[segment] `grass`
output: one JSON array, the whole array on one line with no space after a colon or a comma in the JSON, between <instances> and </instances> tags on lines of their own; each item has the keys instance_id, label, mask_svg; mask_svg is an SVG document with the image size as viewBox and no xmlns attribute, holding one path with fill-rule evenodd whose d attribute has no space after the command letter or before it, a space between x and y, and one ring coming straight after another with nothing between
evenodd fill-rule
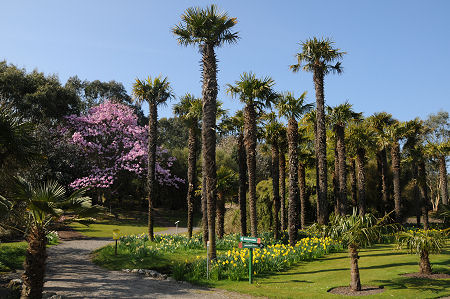
<instances>
[{"instance_id":1,"label":"grass","mask_svg":"<svg viewBox=\"0 0 450 299\"><path fill-rule=\"evenodd\" d=\"M350 281L349 259L347 253L335 253L311 262L304 262L288 271L272 275L256 277L252 286L248 282L220 281L204 283L209 286L260 296L272 298L342 298L346 297L326 293L329 289L340 286L348 286ZM437 298L450 295L450 279L433 280L403 277L399 274L418 272L418 256L407 254L401 251L393 250L393 245L378 245L373 248L361 250L359 264L360 268L361 282L364 285L384 286L385 290L383 293L371 296L371 298ZM434 271L450 274L450 246L441 255L431 255L431 261Z\"/></svg>"},{"instance_id":2,"label":"grass","mask_svg":"<svg viewBox=\"0 0 450 299\"><path fill-rule=\"evenodd\" d=\"M27 242L11 242L9 243L0 243L0 273L7 272L18 269L23 269L23 263L25 258L25 254L27 246Z\"/></svg>"},{"instance_id":3,"label":"grass","mask_svg":"<svg viewBox=\"0 0 450 299\"><path fill-rule=\"evenodd\" d=\"M120 235L130 235L137 234L148 233L148 227L145 225L131 224L123 222L116 222L112 223L107 221L106 222L102 222L96 223L91 224L88 226L78 223L73 223L69 225L70 227L84 235L89 237L108 238L112 238L112 233L114 229L120 229ZM154 227L154 232L163 231L166 229L162 227Z\"/></svg>"}]
</instances>

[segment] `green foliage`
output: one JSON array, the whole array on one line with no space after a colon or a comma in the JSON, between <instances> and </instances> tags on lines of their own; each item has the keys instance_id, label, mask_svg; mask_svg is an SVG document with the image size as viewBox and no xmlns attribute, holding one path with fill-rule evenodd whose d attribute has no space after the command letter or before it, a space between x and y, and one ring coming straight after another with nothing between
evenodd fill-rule
<instances>
[{"instance_id":1,"label":"green foliage","mask_svg":"<svg viewBox=\"0 0 450 299\"><path fill-rule=\"evenodd\" d=\"M258 183L256 187L257 201L257 206L256 204L257 209L258 221L258 231L272 231L273 216L272 205L273 207L272 188L272 179L266 179L268 180L263 180Z\"/></svg>"},{"instance_id":2,"label":"green foliage","mask_svg":"<svg viewBox=\"0 0 450 299\"><path fill-rule=\"evenodd\" d=\"M147 79L143 80L137 79L133 85L133 93L136 98L136 100L139 104L143 102L153 103L157 105L165 103L169 99L173 98L174 96L172 89L167 77L158 76L153 79L149 76Z\"/></svg>"},{"instance_id":3,"label":"green foliage","mask_svg":"<svg viewBox=\"0 0 450 299\"><path fill-rule=\"evenodd\" d=\"M407 249L409 253L414 253L418 255L425 251L431 254L436 254L441 252L445 246L450 230L450 229L441 230L431 229L426 230L420 229L412 229L410 230L398 232L396 236L397 240L398 250L403 248Z\"/></svg>"},{"instance_id":4,"label":"green foliage","mask_svg":"<svg viewBox=\"0 0 450 299\"><path fill-rule=\"evenodd\" d=\"M25 255L27 244L26 242L14 242L12 243L0 243L0 272L6 272L14 270L23 268L23 264L25 257Z\"/></svg>"}]
</instances>

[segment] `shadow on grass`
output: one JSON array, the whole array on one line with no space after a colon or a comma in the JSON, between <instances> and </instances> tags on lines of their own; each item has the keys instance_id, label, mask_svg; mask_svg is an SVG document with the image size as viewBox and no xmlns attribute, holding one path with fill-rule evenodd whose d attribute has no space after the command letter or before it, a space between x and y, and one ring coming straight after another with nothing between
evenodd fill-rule
<instances>
[{"instance_id":1,"label":"shadow on grass","mask_svg":"<svg viewBox=\"0 0 450 299\"><path fill-rule=\"evenodd\" d=\"M375 280L379 283L385 287L392 289L414 289L418 291L424 291L422 292L428 291L437 293L444 291L449 288L450 282L449 280L441 279L416 278L410 277L398 277L398 278L387 280Z\"/></svg>"}]
</instances>

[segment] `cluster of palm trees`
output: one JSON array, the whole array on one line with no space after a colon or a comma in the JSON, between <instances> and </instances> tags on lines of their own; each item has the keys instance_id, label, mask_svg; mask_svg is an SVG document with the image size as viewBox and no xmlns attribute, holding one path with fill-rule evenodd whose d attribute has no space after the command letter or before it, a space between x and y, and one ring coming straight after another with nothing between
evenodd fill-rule
<instances>
[{"instance_id":1,"label":"cluster of palm trees","mask_svg":"<svg viewBox=\"0 0 450 299\"><path fill-rule=\"evenodd\" d=\"M254 73L243 73L235 83L226 85L227 93L233 98L238 98L246 107L227 120L228 130L236 134L238 143L239 187L239 203L241 215L241 234L247 235L247 212L246 195L248 187L248 196L251 236L257 236L258 220L256 205L256 150L258 138L258 122L265 122L265 139L271 146L274 219L274 235L278 238L280 229L288 229L290 244L295 244L298 229L306 226L305 206L306 196L305 169L314 165L316 172L316 219L319 224L325 224L330 213L329 208L327 150L327 140L333 140L335 154L333 176L334 214L343 216L350 211L352 206L358 208L360 215L366 214L366 174L367 152L376 149L377 168L379 172L380 211L385 214L394 208L396 221L401 222L400 165L400 140L404 144L403 150L413 162L414 188L424 221L424 226L428 226L428 198L426 182L425 153L436 156L441 164L441 191L443 204L448 204L445 158L449 150L449 142L431 143L425 147L423 138L426 128L419 119L408 122L399 122L386 112L378 113L364 119L361 113L355 113L348 102L331 108L325 105L324 84L325 76L331 73L342 73L341 60L346 53L336 48L330 39L319 39L315 37L300 43L302 49L296 54L297 62L289 67L294 72L302 71L312 72L316 99L315 105L305 103L306 92L297 97L292 92L280 93L274 91L274 80L269 77L258 78ZM203 231L204 240L210 242L210 258L215 258L216 216L223 217L223 197L219 193L218 171L216 165L216 150L217 120L221 110L217 100L217 61L215 49L223 45L236 43L240 36L232 30L238 21L213 5L204 9L197 7L189 8L182 14L180 23L171 28L181 46L197 45L202 55L202 98L198 99L187 93L174 108L174 113L184 121L189 131L188 184L187 200L188 210L188 233L192 235L194 200L197 180L196 167L199 138L201 133L202 182L201 186ZM174 96L167 78L158 77L144 81L137 80L134 86L134 94L139 101L148 101L150 107L149 134L148 186L149 194L149 235L153 238L152 208L156 143L157 106ZM388 177L388 152L390 150L393 192L393 202L390 197ZM286 163L285 159L286 149L288 158L289 199L286 207L285 199ZM283 116L287 121L287 128L276 119ZM223 218L218 229L223 235ZM350 178L350 192L346 189Z\"/></svg>"}]
</instances>

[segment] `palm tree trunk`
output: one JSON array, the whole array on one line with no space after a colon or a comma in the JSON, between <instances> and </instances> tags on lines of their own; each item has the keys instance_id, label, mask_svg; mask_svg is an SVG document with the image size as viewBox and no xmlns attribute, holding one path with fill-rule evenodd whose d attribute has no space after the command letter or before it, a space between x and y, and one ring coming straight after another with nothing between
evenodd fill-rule
<instances>
[{"instance_id":1,"label":"palm tree trunk","mask_svg":"<svg viewBox=\"0 0 450 299\"><path fill-rule=\"evenodd\" d=\"M350 169L349 174L350 172L351 191L351 195L352 207L355 208L357 207L357 192L356 165L355 159L356 158L352 157L349 166L350 164Z\"/></svg>"},{"instance_id":2,"label":"palm tree trunk","mask_svg":"<svg viewBox=\"0 0 450 299\"><path fill-rule=\"evenodd\" d=\"M361 286L359 270L358 263L358 259L359 259L357 247L349 244L348 248L351 261L351 278L350 287L352 291L361 291Z\"/></svg>"},{"instance_id":3,"label":"palm tree trunk","mask_svg":"<svg viewBox=\"0 0 450 299\"><path fill-rule=\"evenodd\" d=\"M207 203L206 186L206 179L203 173L202 176L202 191L201 200L202 220L202 233L204 245L205 247L207 246L208 236L208 212L207 207L208 207Z\"/></svg>"},{"instance_id":4,"label":"palm tree trunk","mask_svg":"<svg viewBox=\"0 0 450 299\"><path fill-rule=\"evenodd\" d=\"M357 151L357 155L356 159L358 171L357 187L358 187L358 199L359 215L364 216L366 212L366 204L365 185L366 181L365 164L365 149L363 148L358 148Z\"/></svg>"},{"instance_id":5,"label":"palm tree trunk","mask_svg":"<svg viewBox=\"0 0 450 299\"><path fill-rule=\"evenodd\" d=\"M289 156L289 202L288 211L289 215L288 220L288 225L289 241L291 246L295 246L297 239L297 234L298 226L297 222L298 216L298 206L297 204L299 200L298 177L298 126L297 122L294 118L290 118L288 122L288 133L287 133Z\"/></svg>"},{"instance_id":6,"label":"palm tree trunk","mask_svg":"<svg viewBox=\"0 0 450 299\"><path fill-rule=\"evenodd\" d=\"M439 157L439 169L440 185L442 202L445 206L449 204L448 200L448 196L447 177L447 173L446 162L445 155L444 157L443 155Z\"/></svg>"},{"instance_id":7,"label":"palm tree trunk","mask_svg":"<svg viewBox=\"0 0 450 299\"><path fill-rule=\"evenodd\" d=\"M257 139L256 122L256 113L255 109L253 105L247 105L244 109L244 129L245 135L244 135L247 157L248 182L249 190L250 218L251 233L253 237L257 237L257 226L256 203L256 143Z\"/></svg>"},{"instance_id":8,"label":"palm tree trunk","mask_svg":"<svg viewBox=\"0 0 450 299\"><path fill-rule=\"evenodd\" d=\"M337 150L337 146L335 146L334 153L335 151L334 168L332 180L333 186L334 207L334 211L335 215L340 215L340 204L339 183L339 163Z\"/></svg>"},{"instance_id":9,"label":"palm tree trunk","mask_svg":"<svg viewBox=\"0 0 450 299\"><path fill-rule=\"evenodd\" d=\"M347 181L346 160L345 139L345 129L341 126L337 126L336 130L337 144L338 159L339 167L339 191L340 205L339 207L340 215L345 215L347 211L348 204L347 203Z\"/></svg>"},{"instance_id":10,"label":"palm tree trunk","mask_svg":"<svg viewBox=\"0 0 450 299\"><path fill-rule=\"evenodd\" d=\"M154 235L153 228L154 224L153 213L153 206L155 199L155 178L156 156L157 132L157 104L153 100L149 104L149 126L148 130L149 134L148 141L148 171L147 178L148 200L148 231L151 242L154 240Z\"/></svg>"},{"instance_id":11,"label":"palm tree trunk","mask_svg":"<svg viewBox=\"0 0 450 299\"><path fill-rule=\"evenodd\" d=\"M418 174L418 166L417 168L418 161L415 159L413 159L412 164L412 175L414 180L413 193L414 200L415 206L416 217L416 221L417 225L420 225L421 213L421 201L419 189Z\"/></svg>"},{"instance_id":12,"label":"palm tree trunk","mask_svg":"<svg viewBox=\"0 0 450 299\"><path fill-rule=\"evenodd\" d=\"M428 251L424 250L423 249L420 253L420 260L419 264L420 270L420 274L424 274L428 275L432 274L432 270L431 265L429 260L429 256Z\"/></svg>"},{"instance_id":13,"label":"palm tree trunk","mask_svg":"<svg viewBox=\"0 0 450 299\"><path fill-rule=\"evenodd\" d=\"M46 250L46 235L43 228L34 226L31 229L27 238L28 245L24 265L24 272L22 276L23 285L20 299L41 299L43 290L45 273L45 265L47 257Z\"/></svg>"},{"instance_id":14,"label":"palm tree trunk","mask_svg":"<svg viewBox=\"0 0 450 299\"><path fill-rule=\"evenodd\" d=\"M273 199L274 227L273 226L275 240L279 239L280 224L279 217L280 204L279 187L279 151L277 142L275 141L272 145L272 185Z\"/></svg>"},{"instance_id":15,"label":"palm tree trunk","mask_svg":"<svg viewBox=\"0 0 450 299\"><path fill-rule=\"evenodd\" d=\"M224 227L225 207L225 200L222 194L218 193L216 205L217 225L217 235L219 239L222 239L224 235Z\"/></svg>"},{"instance_id":16,"label":"palm tree trunk","mask_svg":"<svg viewBox=\"0 0 450 299\"><path fill-rule=\"evenodd\" d=\"M202 93L202 107L203 111L202 126L202 152L203 158L202 169L203 175L206 180L206 194L208 221L208 238L210 245L209 257L211 260L216 258L215 226L217 186L216 161L215 162L216 150L216 110L217 108L216 101L218 89L217 84L217 61L214 50L213 44L204 44L202 48L202 60L203 64L202 75L203 80Z\"/></svg>"},{"instance_id":17,"label":"palm tree trunk","mask_svg":"<svg viewBox=\"0 0 450 299\"><path fill-rule=\"evenodd\" d=\"M188 151L188 191L187 195L188 215L187 223L188 233L189 240L192 236L193 226L194 204L197 177L196 173L197 151L197 133L196 123L189 128Z\"/></svg>"},{"instance_id":18,"label":"palm tree trunk","mask_svg":"<svg viewBox=\"0 0 450 299\"><path fill-rule=\"evenodd\" d=\"M318 194L318 224L325 224L327 221L326 216L327 212L327 171L326 148L326 126L325 122L324 99L324 75L323 71L319 69L315 69L313 75L313 80L315 85L316 101L316 116L317 132L315 146L318 169L318 179L319 183Z\"/></svg>"},{"instance_id":19,"label":"palm tree trunk","mask_svg":"<svg viewBox=\"0 0 450 299\"><path fill-rule=\"evenodd\" d=\"M238 156L239 178L239 200L240 212L241 236L247 236L247 229L246 194L246 155L245 151L244 138L243 134L239 134L238 139Z\"/></svg>"},{"instance_id":20,"label":"palm tree trunk","mask_svg":"<svg viewBox=\"0 0 450 299\"><path fill-rule=\"evenodd\" d=\"M389 199L387 181L387 166L386 149L383 149L377 153L377 157L379 160L380 170L379 168L380 173L380 177L382 201L382 212L385 213L389 211Z\"/></svg>"},{"instance_id":21,"label":"palm tree trunk","mask_svg":"<svg viewBox=\"0 0 450 299\"><path fill-rule=\"evenodd\" d=\"M424 228L425 230L428 229L429 224L428 217L428 206L429 200L428 195L428 191L426 183L426 174L425 163L422 157L418 165L418 171L419 189L421 197L421 208L423 220Z\"/></svg>"},{"instance_id":22,"label":"palm tree trunk","mask_svg":"<svg viewBox=\"0 0 450 299\"><path fill-rule=\"evenodd\" d=\"M398 142L399 141L397 141L392 144L391 153L392 166L393 178L394 198L395 210L395 218L397 223L401 223L401 204L400 175L400 146Z\"/></svg>"},{"instance_id":23,"label":"palm tree trunk","mask_svg":"<svg viewBox=\"0 0 450 299\"><path fill-rule=\"evenodd\" d=\"M286 201L285 192L286 168L285 153L283 149L281 149L281 151L279 155L279 172L280 176L279 180L280 190L281 212L281 226L283 231L287 230L287 222Z\"/></svg>"},{"instance_id":24,"label":"palm tree trunk","mask_svg":"<svg viewBox=\"0 0 450 299\"><path fill-rule=\"evenodd\" d=\"M298 166L299 189L300 199L300 219L301 229L305 229L306 225L306 183L305 168L305 164L300 162Z\"/></svg>"}]
</instances>

